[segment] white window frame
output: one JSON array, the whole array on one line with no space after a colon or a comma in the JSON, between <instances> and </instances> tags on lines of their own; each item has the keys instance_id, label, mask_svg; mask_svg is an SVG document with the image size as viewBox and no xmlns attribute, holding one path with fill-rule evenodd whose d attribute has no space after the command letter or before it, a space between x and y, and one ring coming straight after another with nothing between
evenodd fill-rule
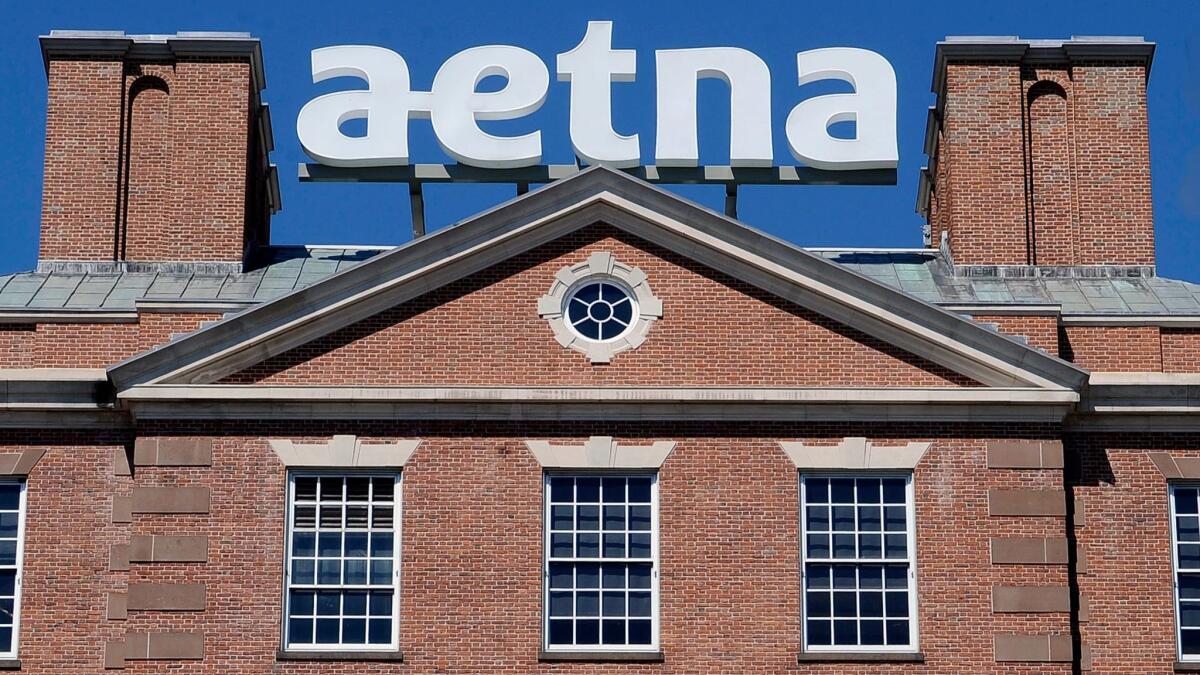
<instances>
[{"instance_id":1,"label":"white window frame","mask_svg":"<svg viewBox=\"0 0 1200 675\"><path fill-rule=\"evenodd\" d=\"M912 472L867 471L857 472L847 472L801 471L799 477L800 564L800 577L802 650L807 653L838 652L865 653L914 653L919 651L919 632L917 606L916 537L915 502ZM807 503L806 478L823 479L845 478L854 479L890 479L901 478L905 480L906 507L906 559L866 559L856 558L828 559L829 565L846 564L862 565L908 563L909 645L809 645L807 610L807 566L808 562L806 509ZM818 564L825 564L826 560L822 559Z\"/></svg>"},{"instance_id":2,"label":"white window frame","mask_svg":"<svg viewBox=\"0 0 1200 675\"><path fill-rule=\"evenodd\" d=\"M1180 608L1180 599L1178 578L1180 573L1179 562L1177 526L1177 516L1175 502L1175 492L1177 488L1194 490L1200 488L1200 483L1192 482L1170 482L1168 486L1169 525L1171 553L1173 612L1174 616L1176 649L1177 659L1181 662L1195 663L1200 661L1200 654L1184 655L1182 648L1182 620ZM1196 572L1200 577L1200 568Z\"/></svg>"},{"instance_id":3,"label":"white window frame","mask_svg":"<svg viewBox=\"0 0 1200 675\"><path fill-rule=\"evenodd\" d=\"M657 471L613 471L558 470L543 472L543 556L542 579L542 650L549 653L596 652L643 653L657 653L660 649L661 624L660 620L659 559L659 482ZM591 558L571 557L572 562L598 563L651 564L651 643L642 645L550 645L550 623L551 502L550 495L551 479L556 477L620 477L624 478L647 477L651 479L651 554L650 558ZM601 494L600 510L601 528L598 532L603 533L603 495ZM603 553L603 537L601 537L599 553Z\"/></svg>"},{"instance_id":4,"label":"white window frame","mask_svg":"<svg viewBox=\"0 0 1200 675\"><path fill-rule=\"evenodd\" d=\"M16 556L14 565L2 565L0 569L15 569L14 590L14 601L11 648L9 651L0 651L0 659L17 659L19 651L19 644L22 596L24 544L26 531L27 491L27 480L23 478L12 478L8 479L0 479L0 483L18 485L20 489L18 508L18 522L16 540Z\"/></svg>"},{"instance_id":5,"label":"white window frame","mask_svg":"<svg viewBox=\"0 0 1200 675\"><path fill-rule=\"evenodd\" d=\"M402 496L403 472L392 470L325 470L313 471L297 470L288 472L288 483L285 498L285 541L282 627L281 631L282 649L287 652L395 652L399 650L399 627L401 600L401 583L400 568L402 537ZM393 595L391 619L391 641L387 644L314 644L294 645L290 644L290 592L293 588L291 581L293 547L295 484L297 477L320 477L347 478L356 476L394 476L392 576ZM320 585L313 585L313 589L320 590ZM319 507L316 516L319 522ZM337 588L345 589L344 585Z\"/></svg>"}]
</instances>

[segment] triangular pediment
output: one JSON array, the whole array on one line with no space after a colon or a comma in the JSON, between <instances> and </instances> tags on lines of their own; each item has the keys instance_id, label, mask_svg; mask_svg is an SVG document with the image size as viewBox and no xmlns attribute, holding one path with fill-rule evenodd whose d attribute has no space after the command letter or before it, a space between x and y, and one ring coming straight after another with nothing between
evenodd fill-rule
<instances>
[{"instance_id":1,"label":"triangular pediment","mask_svg":"<svg viewBox=\"0 0 1200 675\"><path fill-rule=\"evenodd\" d=\"M778 327L807 321L882 354L864 367L883 368L894 361L912 367L911 386L930 387L976 385L999 388L1072 390L1082 385L1087 373L1072 365L713 212L624 174L600 168L585 171L392 251L301 290L246 311L115 366L109 372L119 391L141 385L206 385L248 380L237 377L319 341L345 332L358 324L455 284L461 284L574 236L582 241L575 247L558 245L561 260L551 260L550 266L584 265L595 252L596 227L609 228L610 235L602 246L614 260L639 258L642 267L656 267L654 260L675 260L674 267L708 271L718 284L780 309ZM831 376L825 386L863 386L862 382ZM736 331L726 331L731 351L736 351Z\"/></svg>"}]
</instances>

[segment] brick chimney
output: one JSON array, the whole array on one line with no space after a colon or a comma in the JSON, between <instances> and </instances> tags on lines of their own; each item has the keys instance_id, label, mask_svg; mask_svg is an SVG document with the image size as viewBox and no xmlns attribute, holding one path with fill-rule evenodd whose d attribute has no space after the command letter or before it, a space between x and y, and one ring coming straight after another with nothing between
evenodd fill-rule
<instances>
[{"instance_id":1,"label":"brick chimney","mask_svg":"<svg viewBox=\"0 0 1200 675\"><path fill-rule=\"evenodd\" d=\"M176 35L133 35L104 31L54 31L40 39L48 80L45 162L39 269L51 268L66 261L120 267L128 263L201 262L239 268L254 245L268 243L270 216L280 208L277 175L267 156L272 147L269 116L260 96L264 81L260 41L243 33L180 33Z\"/></svg>"},{"instance_id":2,"label":"brick chimney","mask_svg":"<svg viewBox=\"0 0 1200 675\"><path fill-rule=\"evenodd\" d=\"M1155 265L1149 158L1146 86L1155 45L1137 37L1075 37L1069 40L1023 40L1013 37L949 38L937 45L933 84L937 105L930 110L925 146L930 164L922 173L917 209L927 218L930 244L947 244L956 265Z\"/></svg>"}]
</instances>

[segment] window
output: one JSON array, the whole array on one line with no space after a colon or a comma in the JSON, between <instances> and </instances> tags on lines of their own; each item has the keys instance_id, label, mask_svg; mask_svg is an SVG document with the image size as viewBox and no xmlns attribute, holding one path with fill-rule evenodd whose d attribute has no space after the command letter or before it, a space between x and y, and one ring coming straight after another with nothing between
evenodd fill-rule
<instances>
[{"instance_id":1,"label":"window","mask_svg":"<svg viewBox=\"0 0 1200 675\"><path fill-rule=\"evenodd\" d=\"M17 654L17 638L19 629L21 572L25 523L25 483L21 481L6 480L0 482L0 658L15 658Z\"/></svg>"},{"instance_id":2,"label":"window","mask_svg":"<svg viewBox=\"0 0 1200 675\"><path fill-rule=\"evenodd\" d=\"M1170 489L1170 508L1172 520L1172 542L1175 573L1175 583L1177 630L1180 660L1191 661L1200 661L1200 511L1198 505L1199 485L1172 485Z\"/></svg>"},{"instance_id":3,"label":"window","mask_svg":"<svg viewBox=\"0 0 1200 675\"><path fill-rule=\"evenodd\" d=\"M295 474L290 477L289 491L286 620L284 642L287 649L301 651L398 650L399 474L367 474L327 475Z\"/></svg>"},{"instance_id":4,"label":"window","mask_svg":"<svg viewBox=\"0 0 1200 675\"><path fill-rule=\"evenodd\" d=\"M577 288L569 297L566 308L567 321L572 331L581 337L594 341L611 341L623 336L632 328L637 313L636 302L631 292L611 280L598 281L594 280L585 283Z\"/></svg>"},{"instance_id":5,"label":"window","mask_svg":"<svg viewBox=\"0 0 1200 675\"><path fill-rule=\"evenodd\" d=\"M547 475L546 490L545 649L568 651L651 651L658 648L657 605L657 489L654 475L615 476L611 475Z\"/></svg>"},{"instance_id":6,"label":"window","mask_svg":"<svg viewBox=\"0 0 1200 675\"><path fill-rule=\"evenodd\" d=\"M804 644L807 651L915 651L917 643L914 577L914 538L911 476L807 476L801 476L804 606Z\"/></svg>"}]
</instances>

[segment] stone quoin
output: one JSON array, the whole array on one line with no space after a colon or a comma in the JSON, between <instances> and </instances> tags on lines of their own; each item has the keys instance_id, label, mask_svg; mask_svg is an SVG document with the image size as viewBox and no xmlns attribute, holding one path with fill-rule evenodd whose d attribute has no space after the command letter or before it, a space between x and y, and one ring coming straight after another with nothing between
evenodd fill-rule
<instances>
[{"instance_id":1,"label":"stone quoin","mask_svg":"<svg viewBox=\"0 0 1200 675\"><path fill-rule=\"evenodd\" d=\"M925 248L805 250L634 177L641 141L612 129L610 86L635 75L632 50L613 49L612 24L595 21L555 68L570 83L572 144L589 167L396 248L274 246L270 218L281 208L260 42L247 34L56 31L40 39L48 78L45 170L38 269L0 277L0 669L34 673L344 674L455 673L1200 673L1200 285L1156 274L1145 91L1155 46L1139 38L949 38L934 47L933 93L917 207L927 224ZM450 57L428 92L411 92L402 57L379 46L315 51L315 77L365 72L371 89L336 93L300 115L300 140L317 156L305 124L331 139L346 116L369 115L368 139L333 140L352 160L406 161L407 118L427 112L452 159L478 160L475 119L533 108L550 85L544 60L516 47L491 47ZM799 79L852 71L858 98L799 102L783 129L815 133L856 104L858 134L895 124L894 79L877 54L865 80L854 50L800 53ZM748 50L659 52L656 77L676 115L695 120L695 78L727 77L736 119L769 83ZM687 162L696 140L686 125L654 139L659 163ZM503 66L510 88L490 113L472 84ZM500 172L541 153L529 138L498 141ZM756 136L731 140L745 163L772 161Z\"/></svg>"}]
</instances>

